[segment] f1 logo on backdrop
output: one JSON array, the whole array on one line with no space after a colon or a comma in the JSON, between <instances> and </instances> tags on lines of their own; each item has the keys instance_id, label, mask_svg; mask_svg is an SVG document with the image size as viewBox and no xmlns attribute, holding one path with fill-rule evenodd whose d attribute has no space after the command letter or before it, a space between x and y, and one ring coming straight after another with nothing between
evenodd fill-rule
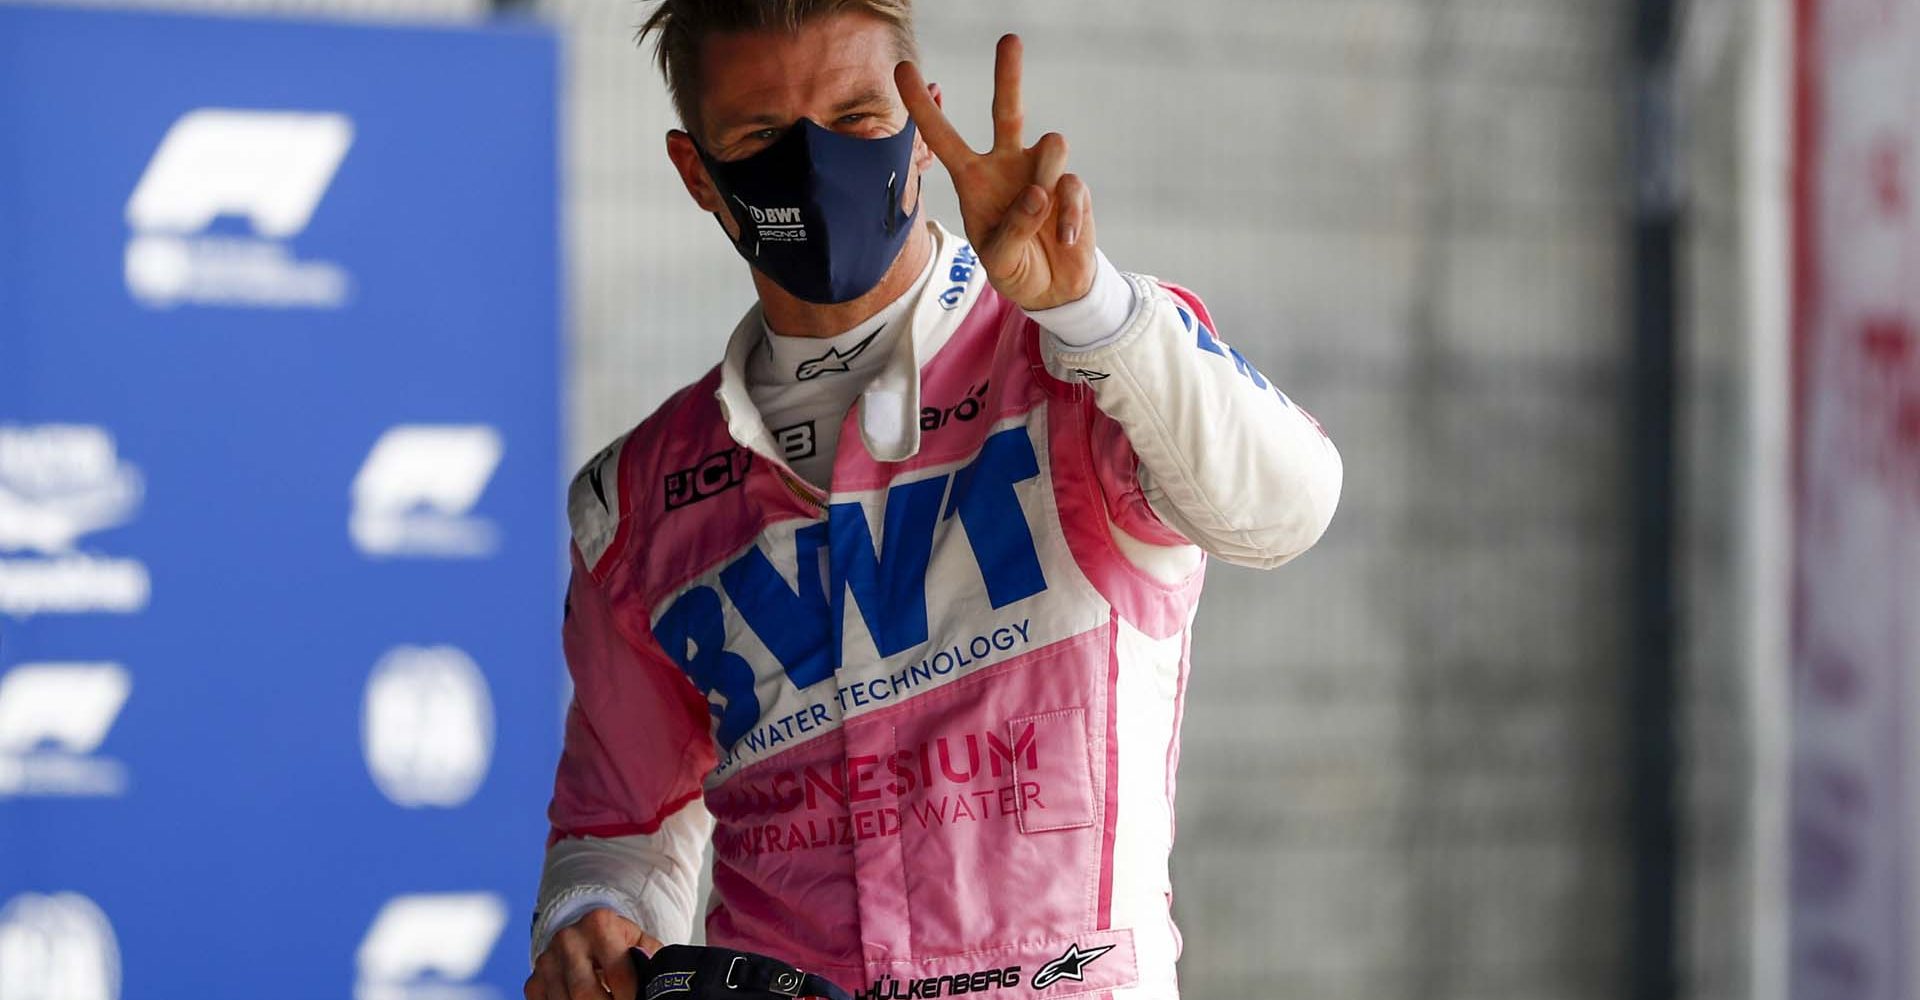
<instances>
[{"instance_id":1,"label":"f1 logo on backdrop","mask_svg":"<svg viewBox=\"0 0 1920 1000\"><path fill-rule=\"evenodd\" d=\"M0 614L24 616L48 612L140 612L149 604L150 575L139 560L101 557L77 551L83 536L127 524L137 516L145 490L141 472L118 455L113 436L105 427L73 424L0 425ZM14 552L27 553L21 558L7 557Z\"/></svg>"},{"instance_id":2,"label":"f1 logo on backdrop","mask_svg":"<svg viewBox=\"0 0 1920 1000\"><path fill-rule=\"evenodd\" d=\"M390 429L377 440L353 481L349 533L357 549L368 556L428 556L478 558L491 555L498 547L498 526L471 514L501 461L504 447L500 432L488 425L402 425Z\"/></svg>"},{"instance_id":3,"label":"f1 logo on backdrop","mask_svg":"<svg viewBox=\"0 0 1920 1000\"><path fill-rule=\"evenodd\" d=\"M345 114L202 108L187 112L168 129L126 205L126 221L131 231L124 262L126 287L136 300L158 309L184 303L211 306L282 308L340 308L350 291L349 275L335 262L297 260L288 242L306 229L353 141L353 124ZM215 233L212 226L222 216L245 219L250 233Z\"/></svg>"},{"instance_id":4,"label":"f1 logo on backdrop","mask_svg":"<svg viewBox=\"0 0 1920 1000\"><path fill-rule=\"evenodd\" d=\"M507 908L503 898L489 892L401 895L390 900L380 909L358 950L355 1000L492 1000L499 994L489 986L473 982L491 955L506 924Z\"/></svg>"},{"instance_id":5,"label":"f1 logo on backdrop","mask_svg":"<svg viewBox=\"0 0 1920 1000\"><path fill-rule=\"evenodd\" d=\"M431 647L399 646L386 653L373 669L365 690L362 715L362 744L367 767L380 791L391 801L405 808L456 807L468 802L483 783L490 766L494 737L494 712L486 679L471 658L456 646L444 645Z\"/></svg>"},{"instance_id":6,"label":"f1 logo on backdrop","mask_svg":"<svg viewBox=\"0 0 1920 1000\"><path fill-rule=\"evenodd\" d=\"M111 797L124 795L128 781L125 766L116 760L94 756L119 715L129 695L132 678L122 666L112 663L35 663L18 665L0 677L0 800L21 796L78 797Z\"/></svg>"},{"instance_id":7,"label":"f1 logo on backdrop","mask_svg":"<svg viewBox=\"0 0 1920 1000\"><path fill-rule=\"evenodd\" d=\"M120 994L121 970L119 951L112 926L98 906L82 895L62 892L49 895L26 893L12 897L0 911L0 1000L117 1000Z\"/></svg>"}]
</instances>

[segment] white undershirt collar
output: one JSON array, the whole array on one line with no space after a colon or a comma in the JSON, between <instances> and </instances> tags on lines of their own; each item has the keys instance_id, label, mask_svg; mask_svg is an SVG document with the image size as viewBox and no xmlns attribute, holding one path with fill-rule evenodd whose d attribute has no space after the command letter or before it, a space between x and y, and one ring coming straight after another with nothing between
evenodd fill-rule
<instances>
[{"instance_id":1,"label":"white undershirt collar","mask_svg":"<svg viewBox=\"0 0 1920 1000\"><path fill-rule=\"evenodd\" d=\"M896 322L906 316L932 274L934 262L932 253L921 273L907 290L872 316L852 328L827 338L786 336L776 332L762 320L765 350L757 353L749 373L749 384L790 384L851 375L860 382L883 365L904 324Z\"/></svg>"}]
</instances>

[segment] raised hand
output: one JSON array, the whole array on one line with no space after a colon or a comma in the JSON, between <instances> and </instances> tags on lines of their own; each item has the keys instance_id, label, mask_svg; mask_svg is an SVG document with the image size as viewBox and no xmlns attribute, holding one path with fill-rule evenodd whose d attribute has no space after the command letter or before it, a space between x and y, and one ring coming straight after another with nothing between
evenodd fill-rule
<instances>
[{"instance_id":1,"label":"raised hand","mask_svg":"<svg viewBox=\"0 0 1920 1000\"><path fill-rule=\"evenodd\" d=\"M1090 191L1079 176L1067 172L1068 146L1064 137L1050 131L1029 147L1022 146L1023 108L1021 97L1022 43L1016 34L1002 36L997 47L993 108L994 142L989 152L976 154L936 105L917 66L904 61L895 68L895 83L921 135L951 175L959 200L964 231L978 253L992 285L1003 296L1026 310L1039 310L1077 300L1089 292L1096 270L1094 227Z\"/></svg>"}]
</instances>

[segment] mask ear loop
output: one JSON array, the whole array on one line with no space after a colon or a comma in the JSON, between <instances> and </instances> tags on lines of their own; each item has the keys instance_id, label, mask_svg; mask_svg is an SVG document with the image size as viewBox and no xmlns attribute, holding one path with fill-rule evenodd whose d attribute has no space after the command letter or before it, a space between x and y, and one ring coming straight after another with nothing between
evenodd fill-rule
<instances>
[{"instance_id":1,"label":"mask ear loop","mask_svg":"<svg viewBox=\"0 0 1920 1000\"><path fill-rule=\"evenodd\" d=\"M901 210L899 206L900 198L900 193L897 189L898 171L891 173L885 193L888 205L886 231L888 237L895 236L899 227Z\"/></svg>"},{"instance_id":2,"label":"mask ear loop","mask_svg":"<svg viewBox=\"0 0 1920 1000\"><path fill-rule=\"evenodd\" d=\"M757 226L754 229L753 258L758 259L761 255L761 243ZM749 225L737 212L734 216L736 223L741 229L742 237L745 237ZM712 215L730 242L734 238L727 233L721 213L716 212ZM745 203L736 196L732 196L732 200L740 202L744 207Z\"/></svg>"},{"instance_id":3,"label":"mask ear loop","mask_svg":"<svg viewBox=\"0 0 1920 1000\"><path fill-rule=\"evenodd\" d=\"M721 214L715 211L712 216L725 237L731 242L735 242L731 234L727 232L725 224ZM756 238L754 242L753 256L757 259L760 255L760 241Z\"/></svg>"},{"instance_id":4,"label":"mask ear loop","mask_svg":"<svg viewBox=\"0 0 1920 1000\"><path fill-rule=\"evenodd\" d=\"M886 236L891 237L898 233L899 228L917 215L920 201L919 193L917 189L914 209L910 212L900 207L900 193L898 172L894 172L890 175L885 194L888 207L886 229Z\"/></svg>"}]
</instances>

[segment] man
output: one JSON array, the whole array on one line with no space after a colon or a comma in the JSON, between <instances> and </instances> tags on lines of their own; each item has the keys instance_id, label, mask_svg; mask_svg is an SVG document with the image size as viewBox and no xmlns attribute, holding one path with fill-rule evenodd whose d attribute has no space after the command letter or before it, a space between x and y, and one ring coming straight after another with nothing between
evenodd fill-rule
<instances>
[{"instance_id":1,"label":"man","mask_svg":"<svg viewBox=\"0 0 1920 1000\"><path fill-rule=\"evenodd\" d=\"M941 95L915 68L909 0L666 0L648 19L683 125L666 144L688 192L748 260L758 302L734 332L721 364L587 464L570 491L573 571L563 640L576 687L550 813L552 829L534 924L529 1000L633 996L626 951L689 939L706 845L715 849L707 941L776 956L871 997L1108 995L1173 999L1178 936L1169 917L1173 781L1189 633L1206 553L1246 566L1278 566L1318 540L1338 503L1341 460L1316 423L1216 334L1201 302L1180 288L1118 271L1097 251L1091 199L1056 133L1022 145L1020 40L1008 35L998 46L991 151L974 153L940 111ZM919 217L921 181L938 157L956 185L967 241Z\"/></svg>"}]
</instances>

